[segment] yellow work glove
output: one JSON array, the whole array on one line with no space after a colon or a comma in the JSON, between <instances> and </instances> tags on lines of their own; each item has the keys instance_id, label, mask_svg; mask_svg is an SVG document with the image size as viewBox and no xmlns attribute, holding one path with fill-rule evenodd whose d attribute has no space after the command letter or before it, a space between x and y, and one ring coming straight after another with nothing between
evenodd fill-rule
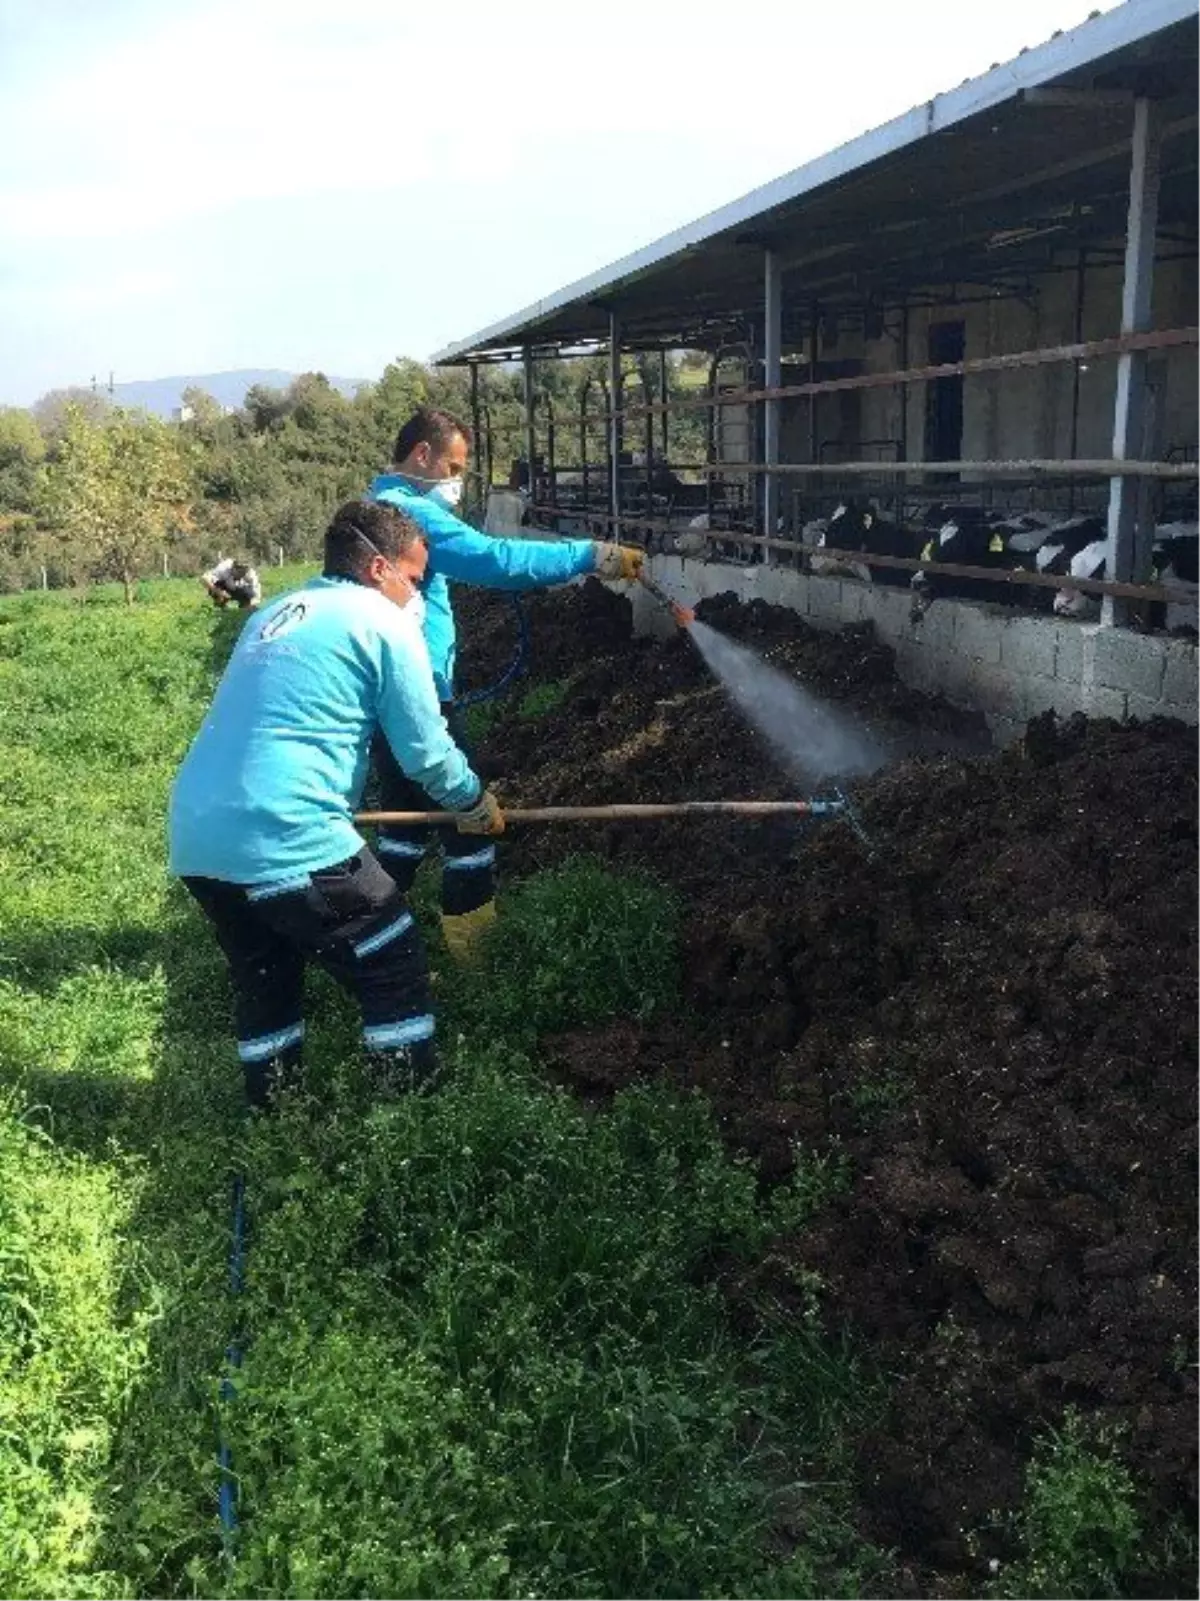
<instances>
[{"instance_id":1,"label":"yellow work glove","mask_svg":"<svg viewBox=\"0 0 1200 1601\"><path fill-rule=\"evenodd\" d=\"M504 814L498 802L490 790L484 789L473 807L457 814L456 825L459 832L472 834L497 835L503 833L505 825Z\"/></svg>"},{"instance_id":2,"label":"yellow work glove","mask_svg":"<svg viewBox=\"0 0 1200 1601\"><path fill-rule=\"evenodd\" d=\"M639 548L625 546L609 542L594 542L595 572L599 578L610 581L633 581L640 577L645 558L645 552Z\"/></svg>"},{"instance_id":3,"label":"yellow work glove","mask_svg":"<svg viewBox=\"0 0 1200 1601\"><path fill-rule=\"evenodd\" d=\"M480 944L487 931L496 921L496 907L494 901L489 901L475 910L457 915L443 914L441 920L442 930L449 955L456 964L466 966L473 964L480 956Z\"/></svg>"}]
</instances>

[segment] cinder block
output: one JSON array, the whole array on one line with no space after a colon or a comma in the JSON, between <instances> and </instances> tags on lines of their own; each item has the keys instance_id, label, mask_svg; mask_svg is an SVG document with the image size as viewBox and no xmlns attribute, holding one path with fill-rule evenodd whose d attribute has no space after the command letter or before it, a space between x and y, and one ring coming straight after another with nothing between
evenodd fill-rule
<instances>
[{"instance_id":1,"label":"cinder block","mask_svg":"<svg viewBox=\"0 0 1200 1601\"><path fill-rule=\"evenodd\" d=\"M1082 683L1084 673L1085 651L1085 634L1079 624L1067 621L1048 620L1048 626L1054 629L1056 648L1054 674L1058 679L1078 685Z\"/></svg>"},{"instance_id":2,"label":"cinder block","mask_svg":"<svg viewBox=\"0 0 1200 1601\"><path fill-rule=\"evenodd\" d=\"M1192 707L1194 713L1197 703L1198 687L1196 646L1186 642L1173 640L1168 642L1162 686L1163 699L1179 705Z\"/></svg>"},{"instance_id":3,"label":"cinder block","mask_svg":"<svg viewBox=\"0 0 1200 1601\"><path fill-rule=\"evenodd\" d=\"M1190 707L1162 699L1152 701L1132 692L1127 695L1127 716L1144 721L1154 717L1172 718L1195 725L1197 719L1197 710L1194 702Z\"/></svg>"},{"instance_id":4,"label":"cinder block","mask_svg":"<svg viewBox=\"0 0 1200 1601\"><path fill-rule=\"evenodd\" d=\"M1131 692L1150 700L1161 698L1166 652L1161 638L1133 633L1125 629L1108 627L1096 630L1092 637L1092 680L1095 685L1108 687L1118 691Z\"/></svg>"},{"instance_id":5,"label":"cinder block","mask_svg":"<svg viewBox=\"0 0 1200 1601\"><path fill-rule=\"evenodd\" d=\"M1023 699L1019 680L1002 664L976 660L967 663L966 688L971 705L987 714L1017 720L1023 715Z\"/></svg>"},{"instance_id":6,"label":"cinder block","mask_svg":"<svg viewBox=\"0 0 1200 1601\"><path fill-rule=\"evenodd\" d=\"M1127 713L1127 695L1125 691L1098 685L1094 685L1085 691L1082 697L1081 709L1091 718L1111 718L1124 721Z\"/></svg>"},{"instance_id":7,"label":"cinder block","mask_svg":"<svg viewBox=\"0 0 1200 1601\"><path fill-rule=\"evenodd\" d=\"M1061 717L1066 717L1081 709L1081 690L1079 684L1065 683L1057 678L1038 675L1024 677L1020 682L1020 698L1024 720L1052 711Z\"/></svg>"},{"instance_id":8,"label":"cinder block","mask_svg":"<svg viewBox=\"0 0 1200 1601\"><path fill-rule=\"evenodd\" d=\"M926 648L919 635L898 642L896 646L896 669L899 677L909 687L922 690L926 689L935 663L935 653Z\"/></svg>"},{"instance_id":9,"label":"cinder block","mask_svg":"<svg viewBox=\"0 0 1200 1601\"><path fill-rule=\"evenodd\" d=\"M949 651L955 648L955 606L951 603L940 601L932 604L911 627L911 637L932 651Z\"/></svg>"},{"instance_id":10,"label":"cinder block","mask_svg":"<svg viewBox=\"0 0 1200 1601\"><path fill-rule=\"evenodd\" d=\"M803 613L807 613L806 581L804 577L793 570L778 568L762 569L761 596L771 603Z\"/></svg>"},{"instance_id":11,"label":"cinder block","mask_svg":"<svg viewBox=\"0 0 1200 1601\"><path fill-rule=\"evenodd\" d=\"M1030 674L1050 678L1054 677L1057 649L1057 631L1052 620L1035 617L1014 616L1005 620L1000 633L1000 661L1014 672L1024 675Z\"/></svg>"},{"instance_id":12,"label":"cinder block","mask_svg":"<svg viewBox=\"0 0 1200 1601\"><path fill-rule=\"evenodd\" d=\"M841 586L841 598L842 620L846 622L857 622L870 615L870 604L872 596L872 586L852 580L844 580Z\"/></svg>"},{"instance_id":13,"label":"cinder block","mask_svg":"<svg viewBox=\"0 0 1200 1601\"><path fill-rule=\"evenodd\" d=\"M913 684L929 693L940 694L957 703L970 704L971 685L968 672L970 664L952 651L927 650L923 657L920 683L913 679Z\"/></svg>"},{"instance_id":14,"label":"cinder block","mask_svg":"<svg viewBox=\"0 0 1200 1601\"><path fill-rule=\"evenodd\" d=\"M874 586L864 592L865 609L864 616L873 622L879 636L884 642L894 645L914 632L914 625L911 619L911 602L907 590Z\"/></svg>"},{"instance_id":15,"label":"cinder block","mask_svg":"<svg viewBox=\"0 0 1200 1601\"><path fill-rule=\"evenodd\" d=\"M955 625L955 644L958 650L972 660L988 664L999 664L1001 657L1001 634L1007 619L995 616L974 607L963 604L958 607Z\"/></svg>"},{"instance_id":16,"label":"cinder block","mask_svg":"<svg viewBox=\"0 0 1200 1601\"><path fill-rule=\"evenodd\" d=\"M839 623L843 620L842 582L838 579L814 576L809 578L808 591L808 603L809 617L816 626Z\"/></svg>"}]
</instances>

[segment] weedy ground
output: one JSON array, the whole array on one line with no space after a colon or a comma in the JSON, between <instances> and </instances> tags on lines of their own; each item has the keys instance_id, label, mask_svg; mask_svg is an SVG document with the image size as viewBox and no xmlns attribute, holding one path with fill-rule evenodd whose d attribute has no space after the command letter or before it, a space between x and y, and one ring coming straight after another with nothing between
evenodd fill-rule
<instances>
[{"instance_id":1,"label":"weedy ground","mask_svg":"<svg viewBox=\"0 0 1200 1601\"><path fill-rule=\"evenodd\" d=\"M713 1265L756 1261L777 1231L799 1227L842 1182L838 1164L799 1156L793 1180L765 1195L751 1166L730 1155L706 1101L639 1087L598 1112L551 1086L538 1069L538 1033L669 1010L676 998L675 902L655 881L577 859L509 890L502 942L472 981L441 980L442 1044L453 1071L439 1096L372 1108L358 1079L355 1019L342 996L313 978L308 1088L268 1122L243 1115L221 961L207 930L165 870L165 796L240 623L207 609L193 585L161 583L126 610L116 593L17 597L0 605L0 714L7 728L0 786L0 1590L5 1596L815 1596L889 1593L888 1559L856 1536L844 1441L878 1408L885 1381L850 1341L832 1346L804 1318L733 1324ZM1082 1593L1090 1579L1117 1587L1136 1525L1119 1463L1070 1432L1052 1440L1034 1466L1026 1525L1029 1593ZM232 1181L246 1175L246 1290L229 1294ZM219 1441L227 1442L238 1485L234 1538L218 1520ZM435 966L444 970L429 881L417 895Z\"/></svg>"}]
</instances>

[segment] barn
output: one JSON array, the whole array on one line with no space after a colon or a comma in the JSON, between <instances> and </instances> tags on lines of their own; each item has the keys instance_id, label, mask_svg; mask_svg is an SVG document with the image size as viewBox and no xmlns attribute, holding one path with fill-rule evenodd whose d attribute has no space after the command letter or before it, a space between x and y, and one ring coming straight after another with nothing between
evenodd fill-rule
<instances>
[{"instance_id":1,"label":"barn","mask_svg":"<svg viewBox=\"0 0 1200 1601\"><path fill-rule=\"evenodd\" d=\"M794 607L820 628L870 619L908 680L984 712L1002 740L1039 712L1196 719L1195 572L1197 477L1197 17L1193 0L1133 0L1065 32L435 354L436 364L523 363L526 376L525 520L546 532L586 529L648 544L656 576L687 600L727 590ZM960 558L937 535L953 519L1009 528L1086 529L1090 566L1070 546L1058 565ZM540 417L534 402L537 364L585 354L607 358L607 382L582 386L576 418ZM865 521L906 530L914 545L855 543L852 566L811 560L813 533L836 551L837 507L869 507ZM703 460L677 460L673 425L684 411L704 416ZM686 391L668 386L669 357L689 351L704 380ZM945 598L922 611L911 604L912 574L935 578Z\"/></svg>"}]
</instances>

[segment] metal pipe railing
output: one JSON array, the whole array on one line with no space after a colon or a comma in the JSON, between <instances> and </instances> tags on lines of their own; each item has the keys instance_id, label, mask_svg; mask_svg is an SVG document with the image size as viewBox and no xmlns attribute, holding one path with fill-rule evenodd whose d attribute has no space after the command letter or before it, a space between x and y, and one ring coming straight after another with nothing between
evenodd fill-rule
<instances>
[{"instance_id":1,"label":"metal pipe railing","mask_svg":"<svg viewBox=\"0 0 1200 1601\"><path fill-rule=\"evenodd\" d=\"M1200 327L1186 327L1114 336L1109 338L914 368L901 369L757 390L726 391L717 396L700 394L652 404L648 409L677 411L725 405L761 403L765 401L926 382L942 378L1016 369L1033 366L1117 357L1137 350L1156 350L1200 344ZM645 407L626 408L615 414L622 418L641 415Z\"/></svg>"},{"instance_id":2,"label":"metal pipe railing","mask_svg":"<svg viewBox=\"0 0 1200 1601\"><path fill-rule=\"evenodd\" d=\"M712 538L731 540L741 545L764 547L818 556L823 560L844 560L861 566L920 572L981 580L1010 586L1077 590L1081 593L1168 602L1178 600L1177 593L1162 586L1054 575L1017 569L995 569L901 557L893 557L855 550L811 546L795 540L743 533L739 530L710 530ZM641 530L680 532L678 525L664 519L622 519L622 527ZM537 504L532 511L559 514L569 509ZM599 520L610 520L602 514L592 513Z\"/></svg>"}]
</instances>

